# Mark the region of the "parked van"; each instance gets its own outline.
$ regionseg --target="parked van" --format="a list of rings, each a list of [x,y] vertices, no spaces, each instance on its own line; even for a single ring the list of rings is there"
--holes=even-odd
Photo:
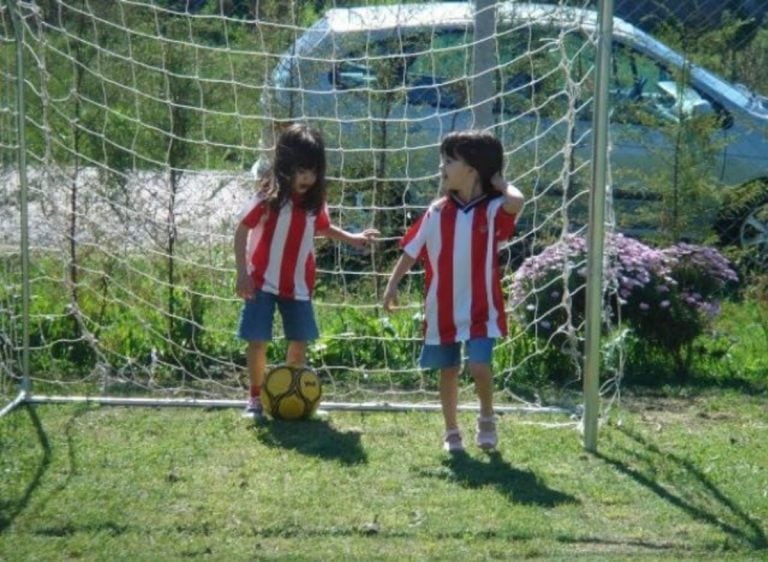
[[[331,174],[343,181],[375,181],[408,202],[424,203],[436,194],[439,140],[448,132],[474,126],[472,106],[474,16],[471,2],[396,5],[328,10],[282,57],[273,72],[265,102],[277,120],[306,119],[323,129],[331,158]],[[614,17],[610,91],[610,164],[619,225],[630,233],[653,230],[657,212],[642,214],[646,202],[660,197],[658,185],[667,188],[688,174],[725,188],[748,186],[749,204],[730,209],[728,224],[721,223],[721,231],[768,254],[768,99],[690,63],[683,56],[631,24]],[[492,102],[494,129],[507,148],[508,174],[532,200],[544,193],[586,205],[589,182],[597,14],[591,10],[506,1],[497,5],[494,49],[497,62],[488,101]],[[714,223],[711,203],[707,203],[701,219]]]

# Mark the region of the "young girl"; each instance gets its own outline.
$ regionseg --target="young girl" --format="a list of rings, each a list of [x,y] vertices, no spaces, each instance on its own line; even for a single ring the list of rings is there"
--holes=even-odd
[[[271,339],[275,306],[281,314],[285,336],[288,341],[286,363],[304,366],[308,341],[319,337],[311,300],[315,276],[314,237],[318,235],[361,247],[377,237],[378,231],[371,228],[357,234],[350,233],[331,224],[326,204],[326,164],[324,142],[319,132],[304,125],[295,124],[286,128],[277,139],[272,168],[261,181],[260,190],[242,212],[234,237],[234,248],[237,272],[236,293],[245,300],[238,329],[239,337],[247,341],[246,360],[250,383],[249,399],[244,415],[262,417],[260,393],[266,368],[267,347]]]
[[[383,306],[388,312],[397,301],[397,286],[402,278],[418,259],[423,259],[425,266],[425,302],[424,343],[420,358],[421,368],[440,370],[439,390],[445,426],[443,448],[450,452],[463,451],[463,443],[457,420],[458,388],[463,343],[480,404],[480,414],[477,419],[475,441],[480,448],[491,449],[497,446],[496,420],[493,407],[492,350],[495,338],[505,336],[507,331],[497,255],[498,243],[514,235],[516,219],[523,206],[522,192],[502,179],[503,149],[499,140],[487,132],[469,131],[449,133],[441,143],[441,189],[443,196],[431,204],[425,213],[408,231],[401,242],[403,252],[392,273],[383,298]]]

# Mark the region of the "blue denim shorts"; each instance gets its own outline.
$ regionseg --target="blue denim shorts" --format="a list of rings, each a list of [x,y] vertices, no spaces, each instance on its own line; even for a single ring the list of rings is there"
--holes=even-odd
[[[419,361],[420,367],[424,369],[442,369],[459,366],[462,362],[462,342],[432,345],[425,344],[422,349]],[[469,363],[491,363],[493,347],[495,338],[474,338],[464,342],[465,352]]]
[[[260,290],[255,292],[253,297],[245,301],[241,312],[238,330],[238,337],[247,341],[272,341],[275,306],[279,310],[282,320],[285,338],[292,341],[308,341],[316,339],[319,335],[311,301],[283,298]]]

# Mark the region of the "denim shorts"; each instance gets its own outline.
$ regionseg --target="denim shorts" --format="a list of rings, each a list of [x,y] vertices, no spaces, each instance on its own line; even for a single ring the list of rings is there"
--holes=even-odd
[[[246,300],[242,309],[238,329],[238,337],[247,341],[272,341],[275,306],[279,310],[282,320],[285,338],[291,341],[308,341],[316,339],[319,335],[311,301],[283,298],[270,293],[258,290],[251,299]]]
[[[442,369],[459,366],[462,362],[462,342],[431,345],[425,344],[422,349],[419,361],[420,367],[424,369]],[[493,347],[495,342],[494,338],[474,338],[464,342],[463,341],[468,363],[491,363]]]

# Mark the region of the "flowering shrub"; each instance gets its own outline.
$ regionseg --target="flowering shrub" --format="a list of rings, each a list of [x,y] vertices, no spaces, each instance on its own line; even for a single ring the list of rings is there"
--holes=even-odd
[[[643,292],[643,299],[632,299],[627,308],[627,319],[638,336],[651,342],[676,356],[679,370],[688,362],[680,353],[696,337],[701,334],[719,312],[721,299],[729,285],[738,282],[738,277],[725,258],[714,248],[681,243],[661,250],[667,265],[669,278],[674,282],[670,285],[656,285],[654,295]]]
[[[583,313],[585,301],[584,292],[586,273],[586,243],[582,237],[568,235],[539,254],[526,259],[517,271],[512,283],[510,293],[510,302],[526,329],[538,336],[547,339],[556,339],[558,346],[572,327],[580,325],[583,320]]]
[[[655,249],[617,233],[606,238],[604,272],[606,296],[604,309],[606,320],[625,322],[639,337],[673,354],[680,370],[686,366],[685,349],[706,327],[719,310],[719,302],[729,284],[737,282],[738,277],[723,256],[713,248],[681,243],[664,249]],[[510,303],[528,331],[561,345],[568,334],[577,334],[584,321],[587,259],[586,241],[581,236],[569,235],[537,255],[527,259],[517,271],[510,290]]]
[[[516,273],[510,290],[510,301],[527,328],[540,336],[559,339],[556,335],[570,333],[574,327],[578,328],[584,321],[587,268],[587,248],[585,239],[576,235],[567,235],[537,255],[526,259]],[[627,309],[643,310],[650,306],[653,297],[664,294],[675,282],[669,275],[669,260],[664,254],[633,239],[618,234],[606,238],[606,255],[611,256],[604,265],[605,285],[615,297],[606,301],[613,318],[622,304]]]

